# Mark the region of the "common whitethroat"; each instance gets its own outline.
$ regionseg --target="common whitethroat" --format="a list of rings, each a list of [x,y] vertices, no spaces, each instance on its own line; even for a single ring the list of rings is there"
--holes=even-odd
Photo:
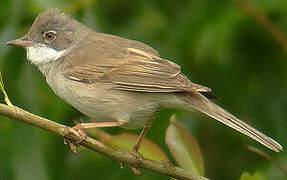
[[[276,152],[282,151],[282,146],[278,143],[234,116],[210,100],[211,89],[191,82],[182,72],[178,65],[168,60],[161,58],[155,50],[143,43],[111,35],[100,33],[93,30],[73,19],[56,9],[48,9],[36,17],[35,21],[27,34],[21,38],[8,42],[7,45],[22,46],[27,50],[27,58],[32,64],[36,65],[46,78],[48,84],[58,96],[87,116],[96,120],[99,123],[85,123],[79,124],[73,128],[82,132],[88,129],[100,127],[114,127],[119,126],[124,128],[133,129],[144,128],[134,146],[133,153],[138,155],[140,145],[158,111],[163,108],[171,108],[182,109],[190,111],[194,110],[199,111],[228,126],[246,135],[272,150]]]

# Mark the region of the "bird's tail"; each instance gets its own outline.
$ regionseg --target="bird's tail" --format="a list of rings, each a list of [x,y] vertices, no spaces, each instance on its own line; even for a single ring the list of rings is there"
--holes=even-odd
[[[207,115],[228,126],[244,134],[260,143],[270,149],[276,152],[278,152],[282,151],[282,146],[278,143],[269,137],[265,135],[249,125],[242,121],[237,118],[222,108],[211,101],[201,94],[197,92],[191,92],[193,93],[179,94],[177,96],[190,105],[192,109],[195,109]]]

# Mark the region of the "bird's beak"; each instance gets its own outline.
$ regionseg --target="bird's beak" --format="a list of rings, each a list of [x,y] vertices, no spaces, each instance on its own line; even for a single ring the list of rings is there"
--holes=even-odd
[[[6,45],[15,46],[26,47],[33,46],[34,44],[34,42],[29,40],[24,36],[24,37],[10,41],[6,43]]]

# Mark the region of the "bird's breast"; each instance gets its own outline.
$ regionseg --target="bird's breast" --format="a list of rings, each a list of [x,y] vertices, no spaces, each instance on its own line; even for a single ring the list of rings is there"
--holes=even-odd
[[[120,121],[124,123],[123,127],[127,128],[132,129],[142,128],[146,123],[154,117],[159,108],[158,102],[154,101],[154,97],[149,93],[144,93],[132,92],[117,90],[112,89],[112,86],[107,84],[101,83],[87,84],[67,79],[60,73],[55,72],[51,71],[46,77],[47,82],[56,94],[78,110],[89,117],[97,121],[107,122],[112,121]]]

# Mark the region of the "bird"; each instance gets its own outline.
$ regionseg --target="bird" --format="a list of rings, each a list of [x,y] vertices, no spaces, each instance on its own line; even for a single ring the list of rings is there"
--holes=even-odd
[[[169,60],[162,58],[152,47],[140,42],[95,31],[66,14],[58,9],[52,8],[44,11],[36,17],[27,34],[18,39],[7,42],[7,45],[24,47],[27,52],[27,59],[39,69],[45,77],[47,83],[58,96],[85,115],[97,121],[95,122],[77,124],[74,128],[83,134],[86,130],[101,127],[120,127],[128,129],[142,129],[140,134],[132,150],[132,154],[140,156],[139,149],[142,141],[159,111],[164,108],[179,109],[200,112],[234,129],[258,142],[264,146],[276,152],[282,151],[282,146],[277,142],[239,119],[210,100],[213,95],[210,88],[191,82],[182,72],[180,66]]]

